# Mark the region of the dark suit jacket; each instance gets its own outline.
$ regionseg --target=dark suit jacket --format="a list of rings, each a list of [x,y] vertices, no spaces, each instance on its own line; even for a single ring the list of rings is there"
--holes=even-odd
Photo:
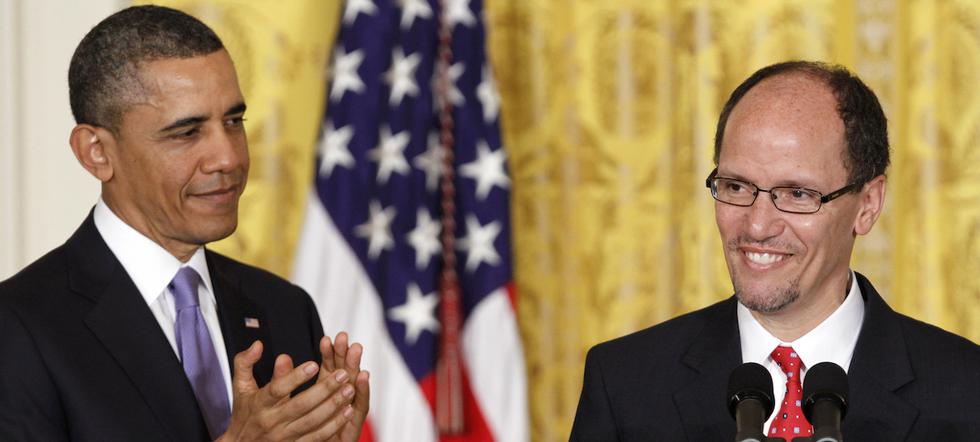
[[[90,215],[67,242],[0,284],[0,440],[77,441],[192,441],[209,439],[191,387],[172,348],[135,285],[100,236]],[[303,290],[269,273],[208,251],[207,260],[217,302],[219,320],[230,362],[256,339],[265,343],[264,355],[253,371],[260,386],[270,381],[274,359],[280,353],[289,354],[296,363],[319,359],[318,343],[324,332],[311,299]],[[258,318],[260,329],[245,327],[245,317]]]
[[[627,336],[597,345],[589,351],[586,361],[584,383],[570,439],[576,441],[733,441],[736,427],[725,406],[728,376],[742,361],[734,297],[714,305]],[[980,347],[968,340],[897,313],[890,309],[865,277],[856,276],[865,300],[865,317],[848,373],[851,405],[843,422],[843,435],[847,441],[980,441]]]

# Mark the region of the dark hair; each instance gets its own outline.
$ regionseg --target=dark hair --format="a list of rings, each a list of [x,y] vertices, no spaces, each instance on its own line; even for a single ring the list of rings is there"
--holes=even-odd
[[[843,158],[845,169],[848,173],[848,184],[863,184],[884,173],[889,164],[889,145],[887,133],[887,121],[876,95],[856,76],[842,66],[810,61],[788,61],[764,67],[754,73],[734,90],[722,110],[716,130],[714,149],[714,164],[718,164],[725,128],[731,111],[748,91],[763,80],[781,74],[798,73],[810,76],[824,82],[831,90],[837,100],[837,111],[844,124],[844,133],[846,144],[846,153]]]
[[[177,10],[158,6],[146,5],[126,8],[106,18],[89,31],[76,48],[70,63],[68,77],[71,109],[77,123],[105,127],[117,133],[124,112],[130,103],[139,98],[143,91],[141,85],[138,71],[142,63],[167,58],[188,58],[210,54],[224,47],[218,36],[206,25],[196,18]]]

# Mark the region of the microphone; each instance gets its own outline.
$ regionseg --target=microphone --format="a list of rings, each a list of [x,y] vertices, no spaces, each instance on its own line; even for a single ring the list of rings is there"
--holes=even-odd
[[[736,442],[764,442],[768,440],[763,433],[763,425],[774,409],[773,386],[771,376],[766,368],[756,363],[749,362],[737,367],[730,375],[727,393],[729,411],[736,422]]]
[[[809,440],[815,442],[842,442],[841,422],[847,410],[849,388],[846,372],[839,366],[831,362],[823,362],[813,366],[807,371],[803,388],[803,400],[802,409],[806,418],[813,425],[813,434]]]

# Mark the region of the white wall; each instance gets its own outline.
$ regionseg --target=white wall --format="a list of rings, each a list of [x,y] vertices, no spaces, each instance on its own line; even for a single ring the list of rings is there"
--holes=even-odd
[[[98,197],[99,183],[78,165],[68,146],[68,135],[73,125],[68,99],[67,68],[75,46],[89,29],[102,19],[130,2],[123,0],[0,0],[0,280],[4,279],[64,241],[82,221]]]

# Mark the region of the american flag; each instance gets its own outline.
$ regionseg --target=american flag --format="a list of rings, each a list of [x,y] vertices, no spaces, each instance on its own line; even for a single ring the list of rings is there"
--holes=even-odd
[[[344,329],[365,346],[364,367],[372,372],[371,411],[363,440],[394,441],[472,440],[525,441],[528,437],[525,367],[514,307],[509,200],[510,181],[499,129],[499,100],[486,54],[481,0],[348,0],[343,10],[341,27],[333,53],[314,185],[309,197],[292,279],[314,296],[327,334]],[[436,370],[439,359],[459,362],[459,372]]]

